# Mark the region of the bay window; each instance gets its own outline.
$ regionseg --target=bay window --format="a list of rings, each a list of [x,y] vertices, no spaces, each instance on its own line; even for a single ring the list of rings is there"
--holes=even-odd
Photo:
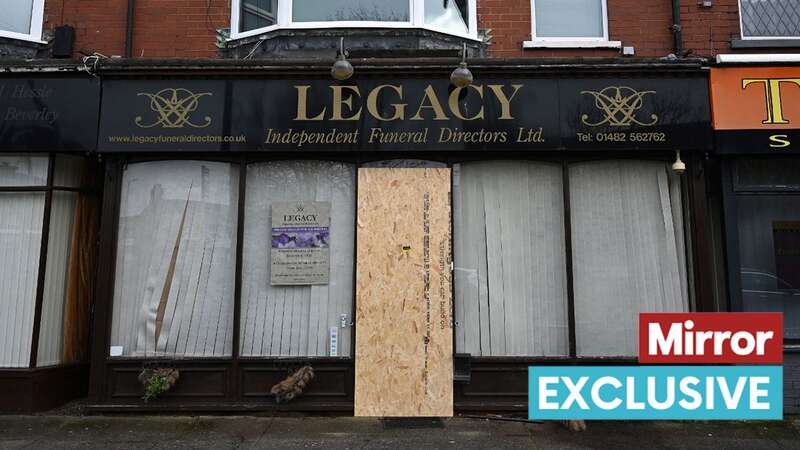
[[[689,307],[684,215],[680,179],[661,161],[622,161],[558,163],[519,161],[471,162],[453,166],[456,350],[476,356],[576,357],[632,357],[638,353],[637,325],[639,312],[683,312]],[[570,323],[569,304],[574,308],[574,322]]]
[[[232,8],[231,37],[236,39],[250,36],[280,28],[303,29],[351,27],[370,28],[421,28],[473,39],[477,39],[477,19],[476,0],[233,0]]]
[[[621,48],[621,43],[617,41],[609,41],[607,5],[605,0],[532,0],[531,10],[532,40],[523,43],[524,48],[552,47],[573,48]]]
[[[43,24],[44,0],[6,0],[3,5],[3,13],[0,17],[0,37],[4,37],[39,42],[41,42],[41,36]]]

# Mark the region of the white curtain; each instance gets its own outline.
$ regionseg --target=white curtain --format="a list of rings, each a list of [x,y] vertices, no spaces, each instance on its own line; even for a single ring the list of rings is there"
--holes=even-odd
[[[37,366],[44,366],[55,365],[62,362],[63,350],[63,325],[65,296],[67,287],[67,278],[73,235],[73,229],[77,199],[77,194],[73,192],[54,191],[52,197],[51,214],[47,254],[47,262],[45,270],[45,278]]]
[[[123,356],[222,357],[232,354],[233,310],[238,194],[238,167],[225,163],[193,161],[160,161],[127,165],[122,182],[111,345],[120,348]]]
[[[241,313],[241,355],[246,356],[329,356],[329,328],[340,326],[340,314],[347,314],[348,322],[352,319],[353,305],[353,284],[355,193],[355,170],[352,165],[334,162],[308,161],[284,161],[249,165],[247,171]],[[330,281],[328,285],[310,286],[270,286],[271,216],[272,202],[314,201],[331,203],[330,241]],[[351,352],[351,328],[338,328],[338,356],[349,356]]]
[[[664,163],[643,161],[603,161],[573,164],[570,168],[570,187],[577,356],[635,356],[638,352],[638,312],[680,312],[688,310],[688,294],[680,180]]]
[[[562,169],[560,165],[522,161],[467,163],[453,167],[455,282],[456,350],[478,356],[531,356],[564,355],[568,352],[567,304]]]
[[[0,193],[0,367],[29,367],[30,355],[42,234],[42,227],[45,197],[43,193]],[[0,186],[5,181],[0,174]]]

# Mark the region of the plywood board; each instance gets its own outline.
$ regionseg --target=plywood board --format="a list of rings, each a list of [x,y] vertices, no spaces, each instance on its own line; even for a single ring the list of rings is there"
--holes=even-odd
[[[356,340],[355,416],[409,417],[430,416],[448,417],[453,415],[453,355],[451,249],[450,168],[361,168],[358,175]]]

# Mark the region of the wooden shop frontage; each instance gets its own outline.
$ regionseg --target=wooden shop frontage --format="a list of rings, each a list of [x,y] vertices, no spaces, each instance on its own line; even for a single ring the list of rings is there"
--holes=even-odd
[[[553,63],[485,60],[469,63],[476,81],[458,89],[447,79],[454,65],[439,62],[362,62],[348,81],[332,81],[326,64],[214,62],[196,66],[173,62],[103,62],[94,75],[75,75],[102,87],[93,148],[88,152],[102,186],[93,304],[89,403],[94,411],[304,411],[379,416],[446,416],[465,411],[525,411],[529,364],[594,363],[635,364],[638,311],[714,310],[717,303],[713,221],[709,220],[704,166],[712,148],[707,70],[697,62],[596,60]],[[34,158],[15,146],[0,154],[0,178],[6,158]],[[41,188],[55,199],[59,184],[51,180]]]

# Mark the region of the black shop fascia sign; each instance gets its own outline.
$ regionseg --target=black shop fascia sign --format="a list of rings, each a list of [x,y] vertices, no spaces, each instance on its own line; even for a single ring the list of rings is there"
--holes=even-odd
[[[73,77],[46,77],[40,76],[16,77],[0,77],[0,152],[63,151],[95,151],[97,140],[101,83],[99,79],[87,76]]]
[[[668,78],[609,78],[543,79],[503,78],[481,79],[464,88],[456,88],[446,80],[407,79],[402,81],[375,79],[342,82],[295,79],[217,79],[213,80],[179,79],[142,80],[134,79],[112,79],[104,82],[98,150],[103,152],[216,151],[483,151],[502,150],[537,151],[600,150],[710,150],[711,136],[707,81],[704,77]]]

